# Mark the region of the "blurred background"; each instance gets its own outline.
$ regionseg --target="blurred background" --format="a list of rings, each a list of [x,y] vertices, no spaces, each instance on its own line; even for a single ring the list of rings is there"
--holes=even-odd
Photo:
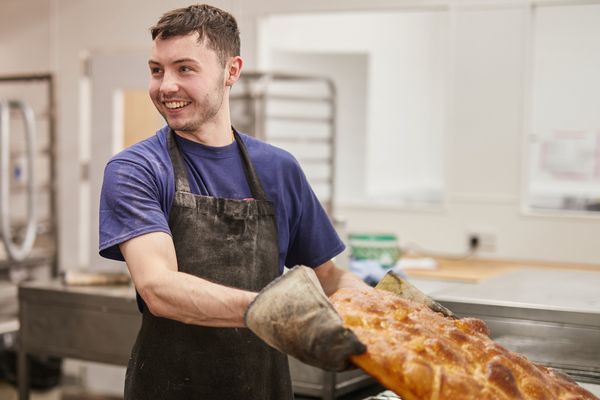
[[[548,270],[566,272],[555,279],[567,281],[577,271],[585,271],[584,281],[597,288],[600,282],[600,0],[341,0],[317,1],[231,0],[210,2],[233,13],[240,24],[244,73],[232,96],[233,124],[240,130],[287,149],[297,157],[349,248],[337,261],[374,282],[384,270],[396,267],[435,295],[445,282],[476,283],[522,267],[535,267],[534,281]],[[108,159],[123,148],[153,134],[164,123],[147,97],[150,26],[166,11],[191,4],[187,1],[131,0],[0,0],[0,93],[3,139],[1,218],[0,275],[7,303],[3,328],[5,346],[10,349],[18,338],[17,285],[28,282],[49,282],[71,271],[126,273],[125,265],[98,257],[98,209],[103,170]],[[40,365],[72,386],[89,393],[120,396],[123,368],[108,366],[110,358],[81,357],[91,362],[76,361],[76,350],[71,354],[49,351]],[[600,312],[598,290],[582,288],[577,280],[572,288],[588,295],[580,301],[597,316]],[[600,359],[582,362],[594,377],[600,376]],[[51,395],[56,382],[50,377],[37,396]],[[7,371],[7,397],[16,378]],[[22,292],[22,302],[42,297]],[[595,330],[590,342],[600,343]],[[600,322],[588,324],[599,331]]]

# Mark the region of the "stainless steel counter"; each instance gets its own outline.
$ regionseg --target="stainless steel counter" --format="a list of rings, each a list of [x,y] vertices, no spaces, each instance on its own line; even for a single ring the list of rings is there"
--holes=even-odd
[[[486,321],[491,329],[493,338],[509,349],[520,352],[537,362],[564,370],[582,382],[600,383],[600,272],[555,270],[526,268],[474,284],[422,279],[410,280],[418,287],[460,315],[478,317]],[[21,343],[19,357],[19,400],[28,400],[28,391],[26,354],[52,355],[120,365],[125,365],[141,319],[137,309],[134,290],[130,287],[67,287],[58,282],[25,284],[19,290],[21,335]],[[352,374],[334,377],[316,373],[318,386],[308,386],[303,390],[313,390],[310,394],[332,398],[368,383],[364,376]],[[302,380],[297,380],[296,385],[312,384],[314,380],[312,376]],[[590,386],[594,391],[599,386]]]
[[[600,384],[593,384],[581,382],[578,383],[587,390],[589,391],[596,396],[600,398]]]
[[[460,316],[478,317],[486,321],[491,331],[492,338],[507,348],[525,355],[534,361],[545,365],[563,370],[582,382],[600,383],[600,272],[573,270],[563,270],[524,268],[475,284],[453,283],[428,293]]]
[[[434,296],[441,299],[462,301],[467,299],[478,304],[495,304],[508,306],[595,313],[600,313],[600,272],[576,270],[533,268],[522,268],[476,284],[460,283],[454,283],[432,292]]]
[[[17,286],[14,284],[7,282],[0,282],[0,335],[4,334],[17,332],[19,328],[18,317]]]
[[[523,268],[477,283],[463,283],[455,281],[415,278],[409,280],[421,290],[442,303],[461,316],[477,317],[485,320],[491,330],[491,336],[506,348],[524,354],[533,361],[559,369],[572,375],[582,387],[600,397],[600,272],[573,270],[561,270],[533,268]],[[365,399],[391,398],[388,391],[387,396],[383,394]]]
[[[126,365],[141,322],[141,317],[137,309],[134,288],[124,286],[79,287],[66,286],[57,281],[41,283],[27,283],[19,288],[20,316],[19,381],[19,400],[29,400],[28,366],[25,355],[32,354],[71,358],[117,365]],[[374,385],[375,381],[358,369],[339,373],[328,372],[312,367],[290,358],[290,362],[294,391],[299,394],[303,394],[330,400],[350,393],[370,385]]]
[[[19,318],[20,322],[18,375],[19,381],[19,400],[29,400],[28,364],[26,354],[32,354],[71,358],[126,366],[142,317],[138,311],[133,288],[124,286],[80,287],[68,287],[57,281],[42,283],[26,283],[19,288]]]

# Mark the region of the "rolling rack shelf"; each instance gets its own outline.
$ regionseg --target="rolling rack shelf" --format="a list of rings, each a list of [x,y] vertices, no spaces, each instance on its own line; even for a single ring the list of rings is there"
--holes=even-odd
[[[233,87],[231,95],[231,110],[233,125],[240,131],[251,135],[290,152],[298,160],[317,196],[331,217],[333,213],[333,204],[335,183],[336,93],[334,83],[329,78],[278,73],[245,72]]]
[[[57,275],[56,186],[56,168],[55,145],[56,141],[54,108],[54,84],[51,74],[31,74],[26,75],[0,76],[0,334],[12,333],[18,330],[17,308],[17,285],[26,280],[52,277]]]

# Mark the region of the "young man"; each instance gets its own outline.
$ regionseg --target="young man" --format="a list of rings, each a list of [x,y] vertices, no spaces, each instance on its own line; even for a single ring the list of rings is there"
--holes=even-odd
[[[166,13],[151,30],[153,45],[150,61],[149,96],[168,124],[154,136],[121,152],[107,164],[101,196],[100,219],[100,255],[126,262],[136,288],[143,320],[127,371],[124,399],[224,399],[228,398],[292,400],[286,352],[322,368],[337,369],[346,367],[350,355],[364,351],[364,347],[331,311],[323,293],[330,294],[341,287],[367,287],[359,279],[335,266],[331,259],[345,248],[311,189],[296,160],[286,152],[233,130],[230,119],[229,98],[231,86],[238,80],[243,65],[237,23],[229,13],[207,5],[196,5]],[[279,279],[284,266],[306,265],[312,268],[295,269]]]

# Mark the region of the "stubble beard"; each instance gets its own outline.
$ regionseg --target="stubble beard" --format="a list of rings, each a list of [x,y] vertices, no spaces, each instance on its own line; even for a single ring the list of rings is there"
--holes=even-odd
[[[172,130],[180,132],[190,133],[192,134],[199,131],[206,123],[214,120],[223,106],[223,102],[225,97],[225,87],[221,86],[217,82],[213,92],[217,99],[217,100],[211,103],[211,95],[207,94],[204,99],[203,106],[192,115],[190,119],[178,122],[176,121],[169,121],[165,113],[161,113],[167,124]],[[199,103],[193,102],[189,106]]]
[[[167,124],[171,129],[175,131],[182,132],[192,133],[198,130],[200,126],[199,122],[194,120],[190,121],[177,122],[173,122],[163,115]]]

